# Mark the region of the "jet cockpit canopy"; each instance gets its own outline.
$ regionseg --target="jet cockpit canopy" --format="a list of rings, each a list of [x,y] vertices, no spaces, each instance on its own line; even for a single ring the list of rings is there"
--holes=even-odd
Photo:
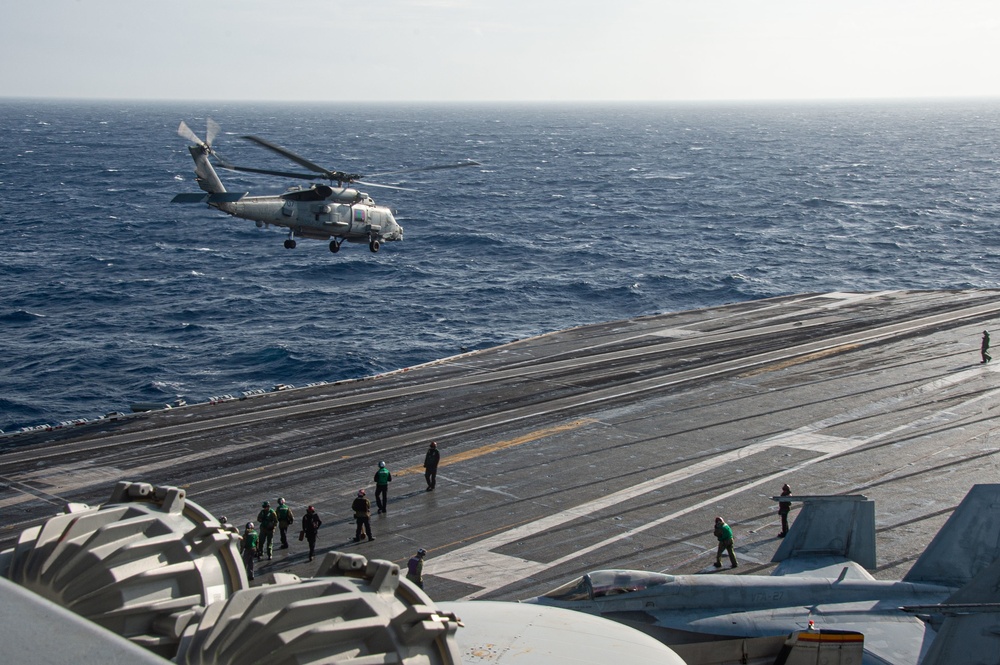
[[[673,582],[674,575],[632,570],[599,570],[579,577],[543,595],[542,597],[567,602],[592,600],[604,597],[641,591]]]

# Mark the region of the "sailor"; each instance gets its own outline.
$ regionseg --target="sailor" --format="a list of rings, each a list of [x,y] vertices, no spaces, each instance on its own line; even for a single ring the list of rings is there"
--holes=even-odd
[[[721,516],[716,516],[715,521],[714,534],[718,541],[717,557],[714,565],[717,569],[722,567],[721,558],[724,551],[727,552],[731,563],[731,568],[736,568],[738,565],[734,552],[734,536],[731,527],[725,522]]]
[[[281,543],[281,549],[286,549],[289,547],[287,539],[287,530],[294,522],[294,516],[290,508],[286,503],[284,498],[278,498],[278,506],[276,510]]]
[[[429,446],[424,460],[425,478],[427,485],[426,491],[432,491],[436,485],[436,474],[440,459],[440,451],[438,450],[436,442],[432,441]]]
[[[984,330],[982,335],[981,348],[981,364],[985,364],[991,360],[991,356],[988,352],[990,347],[990,337],[989,332]]]
[[[785,501],[779,501],[778,511],[781,521],[781,530],[777,537],[782,538],[787,535],[789,529],[788,522],[788,516],[791,506],[791,502]],[[791,490],[788,484],[783,484],[781,495],[783,497],[791,495]]]
[[[356,534],[354,538],[354,542],[361,542],[363,533],[367,536],[368,541],[376,540],[372,533],[370,522],[370,502],[366,497],[366,493],[364,489],[360,489],[352,504],[353,509],[356,522]]]
[[[260,530],[260,536],[257,548],[257,557],[261,559],[266,549],[266,551],[268,561],[272,558],[272,545],[274,530],[278,523],[277,515],[274,510],[270,508],[269,500],[262,503],[262,508],[258,514],[257,518]]]
[[[229,522],[227,516],[221,516],[219,519],[220,527],[225,530],[238,535],[240,534],[239,530],[237,526]]]
[[[384,515],[387,511],[387,498],[388,484],[392,479],[391,474],[384,461],[380,461],[378,465],[379,467],[374,476],[375,490],[375,495],[378,513]]]
[[[423,564],[426,553],[426,549],[419,548],[414,556],[408,560],[406,579],[412,582],[423,590],[423,580],[422,576]]]
[[[308,506],[301,522],[302,530],[300,534],[300,540],[304,538],[308,541],[309,549],[309,561],[313,561],[318,528],[323,524],[313,506]]]
[[[249,580],[254,580],[254,562],[259,542],[259,536],[252,521],[246,524],[245,529],[240,542],[241,555],[247,574]]]

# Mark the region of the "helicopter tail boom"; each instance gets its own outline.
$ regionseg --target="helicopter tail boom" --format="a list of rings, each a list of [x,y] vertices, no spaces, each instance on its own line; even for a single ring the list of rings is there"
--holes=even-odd
[[[211,150],[199,145],[193,145],[188,147],[195,163],[196,180],[205,194],[179,194],[172,199],[171,203],[206,203],[210,205],[238,202],[246,193],[228,193],[207,157]]]
[[[202,190],[212,194],[225,193],[226,190],[214,168],[208,158],[210,150],[198,145],[189,146],[189,150],[195,163],[195,168],[196,180]]]

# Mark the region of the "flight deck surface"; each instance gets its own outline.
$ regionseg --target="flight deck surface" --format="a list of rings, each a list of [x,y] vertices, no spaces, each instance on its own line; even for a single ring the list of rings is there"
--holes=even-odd
[[[862,494],[876,501],[877,579],[901,579],[974,483],[1000,483],[1000,389],[996,364],[980,364],[980,335],[1000,321],[1000,291],[964,291],[804,294],[569,329],[366,379],[160,411],[54,432],[0,438],[0,549],[11,547],[20,532],[61,510],[67,502],[103,503],[118,479],[184,487],[191,500],[238,525],[255,519],[262,501],[284,497],[298,517],[313,504],[323,520],[317,550],[337,549],[404,564],[419,546],[426,549],[425,588],[435,601],[475,598],[511,600],[537,596],[591,569],[628,568],[680,574],[714,570],[713,518],[721,514],[734,529],[741,573],[766,573],[779,542],[776,496],[786,481],[796,494]],[[293,528],[288,549],[274,549],[274,560],[258,562],[257,573],[288,572],[310,577],[316,569]],[[351,503],[360,487],[372,498],[374,542],[355,543]],[[387,515],[375,514],[373,476],[381,459],[392,472]],[[422,464],[429,441],[437,440],[442,454],[436,490],[426,492]]]

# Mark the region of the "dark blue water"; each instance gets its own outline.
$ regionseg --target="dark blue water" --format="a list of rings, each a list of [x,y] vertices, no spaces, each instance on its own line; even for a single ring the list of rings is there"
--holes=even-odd
[[[185,398],[190,402],[251,389],[360,377],[574,325],[800,292],[1000,286],[1000,101],[980,102],[730,106],[333,106],[0,102],[0,316],[3,362],[0,372],[0,428],[7,430],[124,409],[133,401]],[[197,192],[185,141],[175,134],[180,119],[202,133],[208,116],[222,124],[217,150],[233,162],[294,171],[296,166],[237,138],[248,133],[264,136],[330,168],[367,173],[472,158],[483,167],[434,172],[391,181],[420,191],[368,190],[378,202],[397,208],[406,237],[372,255],[365,245],[347,245],[335,256],[325,242],[300,240],[295,251],[282,248],[283,234],[194,205],[170,205],[176,192]],[[229,189],[278,194],[291,182],[222,172]]]

